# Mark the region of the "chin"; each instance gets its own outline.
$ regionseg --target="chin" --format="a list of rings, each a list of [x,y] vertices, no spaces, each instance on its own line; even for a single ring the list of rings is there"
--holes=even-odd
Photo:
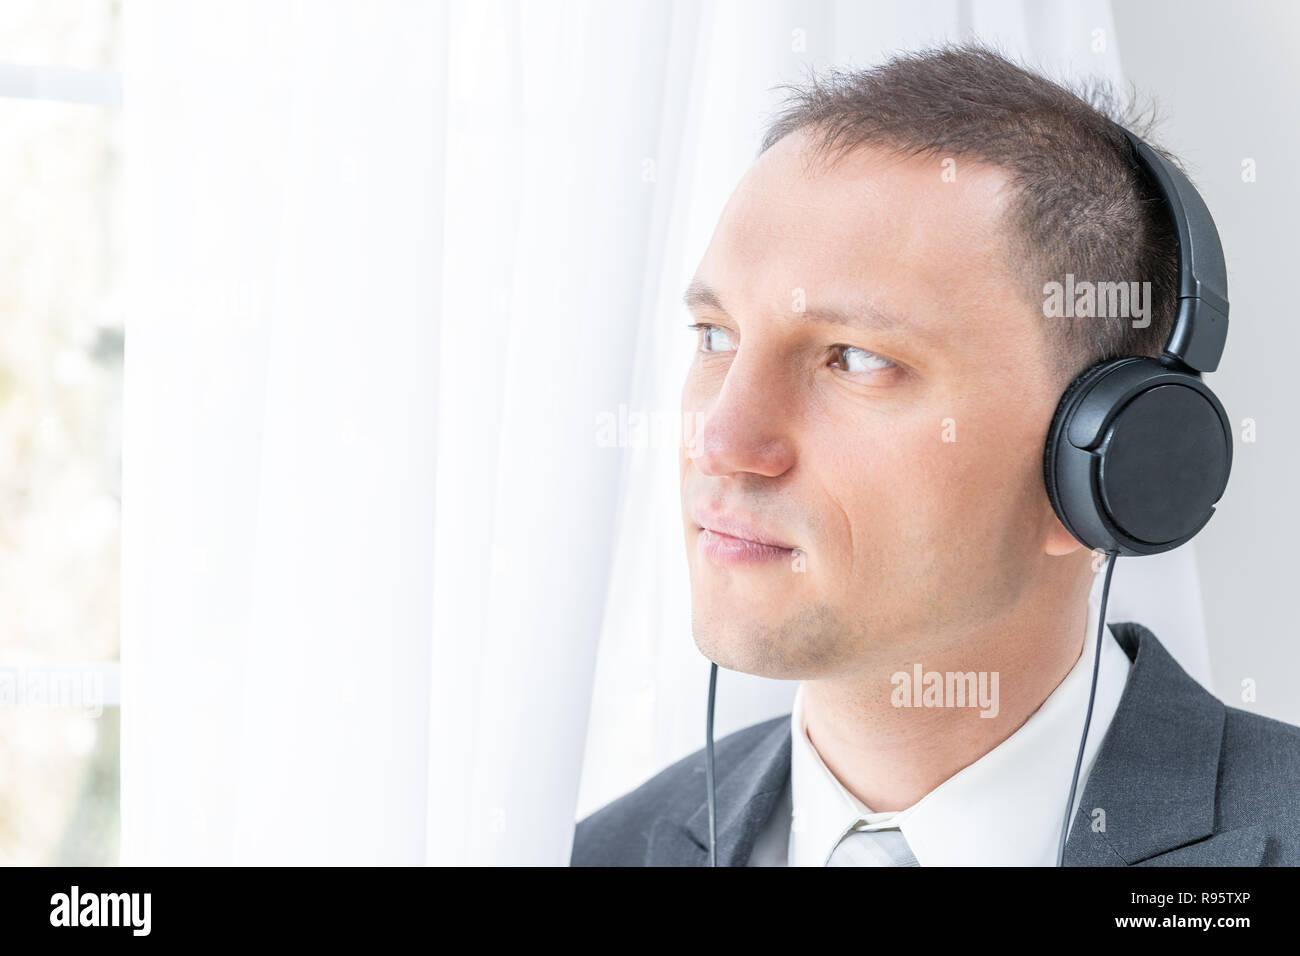
[[[842,657],[842,646],[834,637],[836,630],[826,626],[832,616],[824,609],[816,609],[777,621],[751,618],[731,617],[721,621],[706,614],[693,614],[693,632],[696,645],[702,654],[721,668],[771,679],[794,680],[821,677],[834,668],[834,662]]]

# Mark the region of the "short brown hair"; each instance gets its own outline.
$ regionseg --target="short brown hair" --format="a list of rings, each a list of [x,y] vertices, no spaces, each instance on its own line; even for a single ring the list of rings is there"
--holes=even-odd
[[[1025,294],[1041,309],[1045,282],[1066,280],[1151,282],[1150,325],[1136,329],[1128,319],[1044,319],[1059,324],[1057,367],[1067,377],[1100,360],[1131,355],[1160,356],[1175,316],[1177,289],[1177,243],[1169,217],[1149,176],[1134,166],[1131,148],[1117,122],[1148,141],[1154,118],[1117,106],[1117,96],[1108,84],[1094,80],[1075,92],[1019,65],[985,46],[965,44],[903,54],[869,70],[814,73],[806,84],[786,87],[788,98],[765,134],[760,152],[798,129],[815,134],[816,154],[833,160],[858,146],[875,145],[906,155],[966,157],[1008,171],[1018,194],[1009,211],[1008,252],[1025,281]]]

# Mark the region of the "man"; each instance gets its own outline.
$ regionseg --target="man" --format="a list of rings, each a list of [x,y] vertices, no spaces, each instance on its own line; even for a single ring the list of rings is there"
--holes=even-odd
[[[766,135],[761,154],[732,196],[686,295],[700,340],[683,392],[684,419],[700,422],[681,452],[682,503],[697,647],[720,667],[801,682],[792,714],[733,734],[716,744],[717,846],[719,865],[1053,865],[1092,675],[1099,609],[1089,596],[1098,564],[1059,522],[1044,490],[1043,449],[1048,426],[1065,386],[1084,368],[1117,355],[1160,355],[1175,316],[1177,244],[1154,188],[1137,173],[1104,99],[1096,106],[982,48],[951,47],[902,57],[866,73],[834,74],[797,93]],[[1225,706],[1187,676],[1147,629],[1116,623],[1103,636],[1094,709],[1064,861],[1074,865],[1300,864],[1300,729]],[[574,865],[707,865],[709,840],[703,753],[695,753],[578,824]],[[1044,302],[1047,288],[1074,280],[1138,283],[1128,315],[1067,317]]]

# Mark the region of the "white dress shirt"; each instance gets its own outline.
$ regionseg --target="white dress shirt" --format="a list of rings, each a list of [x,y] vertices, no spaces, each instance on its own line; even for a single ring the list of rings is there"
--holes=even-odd
[[[1087,707],[1097,635],[1098,602],[1090,599],[1085,645],[1075,666],[1025,723],[1007,739],[902,811],[873,813],[843,787],[823,762],[807,735],[802,714],[802,683],[797,691],[791,717],[792,750],[790,779],[767,826],[757,839],[748,866],[823,866],[840,839],[859,822],[900,828],[920,866],[988,865],[1055,866],[1062,819]],[[1093,762],[1123,694],[1131,663],[1108,628],[1100,660],[1096,697],[1074,804],[1077,811]]]

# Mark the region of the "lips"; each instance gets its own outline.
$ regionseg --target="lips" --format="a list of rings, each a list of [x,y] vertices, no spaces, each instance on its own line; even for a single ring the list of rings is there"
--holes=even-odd
[[[734,537],[704,528],[699,533],[698,549],[702,556],[717,564],[729,566],[771,564],[779,561],[783,564],[798,552],[761,543]]]
[[[795,546],[770,532],[754,521],[740,514],[715,510],[702,509],[695,512],[694,517],[695,523],[703,529],[729,538],[752,544],[762,545],[783,551],[793,550]]]

